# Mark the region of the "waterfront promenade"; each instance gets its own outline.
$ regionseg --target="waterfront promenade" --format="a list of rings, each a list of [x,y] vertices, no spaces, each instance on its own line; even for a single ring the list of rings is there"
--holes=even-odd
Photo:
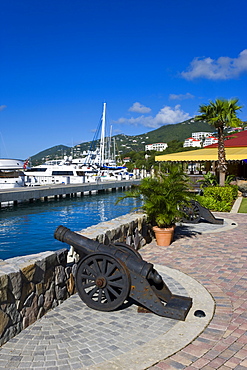
[[[71,197],[75,196],[80,195],[80,196],[87,192],[100,192],[110,190],[122,189],[130,187],[134,184],[139,184],[141,180],[139,179],[130,179],[132,180],[110,181],[101,181],[88,183],[76,184],[56,184],[44,186],[28,187],[21,187],[9,189],[0,189],[0,203],[12,202],[16,205],[20,202],[28,201],[32,202],[36,199],[41,199],[46,200],[50,197],[54,198],[59,197],[61,198],[66,196]]]
[[[197,306],[193,307],[185,322],[168,319],[148,313],[138,313],[135,305],[127,305],[124,309],[109,313],[91,310],[75,295],[56,308],[1,347],[0,352],[0,369],[48,369],[52,370],[75,369],[186,369],[193,370],[198,369],[211,370],[216,369],[227,370],[231,369],[242,370],[247,369],[247,224],[247,214],[215,213],[215,216],[227,220],[225,225],[200,224],[191,226],[184,225],[178,229],[176,239],[169,248],[157,247],[155,241],[140,250],[144,259],[155,264],[174,293],[193,295],[194,300],[199,296],[201,301],[195,302]],[[194,317],[195,308],[203,308],[206,314],[205,318]]]

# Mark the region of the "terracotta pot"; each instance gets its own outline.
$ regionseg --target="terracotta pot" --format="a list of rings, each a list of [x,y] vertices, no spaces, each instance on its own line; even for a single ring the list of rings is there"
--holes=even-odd
[[[175,225],[169,228],[160,228],[156,226],[153,227],[153,230],[155,234],[156,240],[158,246],[169,246],[171,243],[172,242],[174,233]]]

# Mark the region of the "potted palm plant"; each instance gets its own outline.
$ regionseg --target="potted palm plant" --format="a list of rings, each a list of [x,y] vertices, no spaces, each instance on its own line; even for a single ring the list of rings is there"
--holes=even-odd
[[[188,205],[191,196],[188,176],[183,171],[181,167],[176,165],[168,165],[164,172],[159,172],[153,177],[149,177],[142,179],[141,183],[122,197],[119,198],[118,201],[128,197],[132,197],[141,198],[143,202],[142,208],[147,215],[148,220],[153,227],[153,230],[155,234],[157,245],[162,246],[166,246],[170,245],[173,238],[175,226],[176,222],[180,220],[184,215],[183,206]],[[165,240],[163,237],[165,234]]]

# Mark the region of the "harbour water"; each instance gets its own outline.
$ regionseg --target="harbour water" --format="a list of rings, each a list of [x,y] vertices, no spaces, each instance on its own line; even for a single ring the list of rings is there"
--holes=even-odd
[[[68,198],[44,202],[38,201],[32,204],[21,204],[16,207],[8,207],[0,209],[0,259],[5,259],[18,256],[60,249],[67,246],[54,239],[53,234],[58,225],[63,225],[74,231],[81,230],[85,228],[117,217],[131,212],[138,204],[136,200],[131,198],[127,198],[115,205],[116,199],[124,193],[120,192],[89,195],[79,198]]]

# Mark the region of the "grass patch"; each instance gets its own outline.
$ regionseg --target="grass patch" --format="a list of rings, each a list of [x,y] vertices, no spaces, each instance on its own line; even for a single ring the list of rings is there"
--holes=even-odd
[[[247,213],[247,198],[243,198],[239,209],[238,213]]]

